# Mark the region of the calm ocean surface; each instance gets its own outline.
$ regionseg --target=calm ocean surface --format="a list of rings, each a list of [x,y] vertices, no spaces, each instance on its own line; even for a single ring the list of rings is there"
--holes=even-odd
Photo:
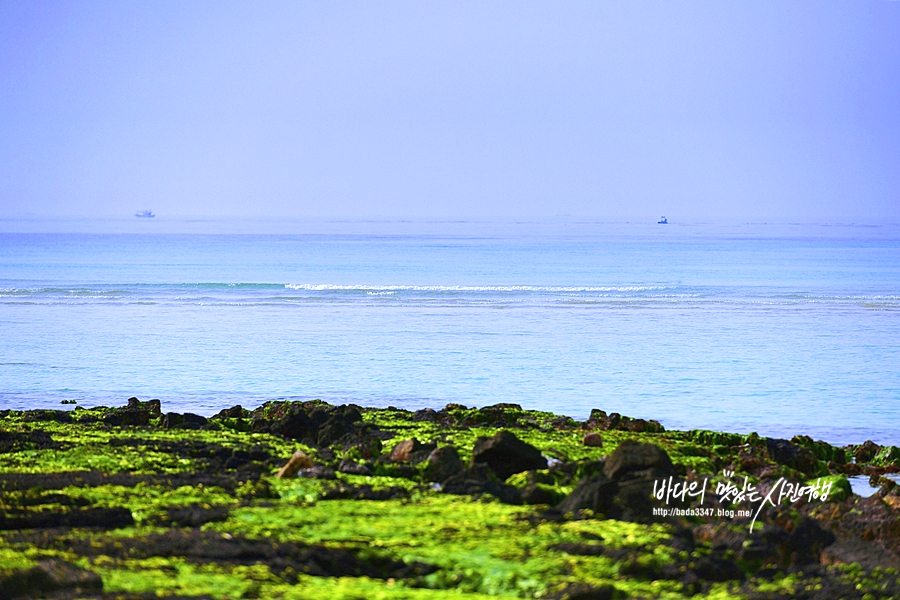
[[[85,233],[0,233],[0,408],[59,408],[62,399],[77,399],[79,406],[120,405],[130,396],[163,399],[163,409],[211,414],[236,402],[251,407],[273,398],[317,399],[366,405],[439,408],[449,402],[477,405],[511,402],[585,419],[592,407],[661,421],[668,429],[711,428],[784,437],[803,432],[836,444],[871,440],[900,445],[900,227],[740,224],[484,223],[189,223],[135,218],[135,222],[71,223],[61,228]],[[54,230],[37,222],[2,221],[0,231]]]

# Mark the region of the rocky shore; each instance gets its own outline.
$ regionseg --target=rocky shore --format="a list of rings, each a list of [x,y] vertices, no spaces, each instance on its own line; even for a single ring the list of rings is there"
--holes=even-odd
[[[236,405],[212,417],[166,412],[159,401],[131,399],[123,407],[63,410],[0,411],[0,598],[398,598],[491,597],[569,599],[655,598],[848,599],[900,598],[900,489],[888,475],[900,471],[900,448],[867,442],[840,448],[798,434],[791,441],[710,431],[666,431],[660,423],[594,410],[586,422],[505,403],[478,409],[457,405],[414,412],[312,402],[270,402],[251,411]],[[878,490],[866,499],[852,493],[847,476],[866,476]]]

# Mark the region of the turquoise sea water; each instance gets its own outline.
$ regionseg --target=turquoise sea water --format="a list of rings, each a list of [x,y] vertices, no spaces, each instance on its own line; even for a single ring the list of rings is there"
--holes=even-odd
[[[900,226],[610,223],[546,222],[223,224],[169,222],[67,225],[71,233],[0,233],[0,408],[59,408],[62,399],[76,399],[81,406],[121,404],[129,396],[162,398],[165,409],[210,414],[238,402],[250,407],[274,398],[320,398],[335,402],[417,408],[454,402],[477,406],[509,401],[585,419],[592,407],[661,421],[668,429],[711,428],[786,437],[803,432],[834,443],[863,442],[900,443]],[[41,230],[32,223],[3,222],[5,231]],[[87,233],[92,229],[127,233]]]

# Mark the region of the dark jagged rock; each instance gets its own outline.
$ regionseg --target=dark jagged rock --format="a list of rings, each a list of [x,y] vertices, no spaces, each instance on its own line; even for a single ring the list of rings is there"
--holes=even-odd
[[[308,410],[307,413],[315,429],[317,429],[323,425],[330,417],[333,411],[333,408],[328,409],[322,406],[316,406],[311,409],[313,410]]]
[[[429,454],[425,468],[425,476],[429,481],[438,482],[442,482],[446,480],[464,469],[464,464],[460,458],[456,449],[452,446],[443,446],[435,449]]]
[[[417,439],[411,438],[401,442],[394,447],[390,455],[390,460],[397,462],[408,462],[415,464],[426,460],[432,451],[436,449],[436,444],[432,443],[422,444]]]
[[[158,399],[152,399],[148,401],[140,401],[137,397],[128,398],[127,410],[140,410],[149,412],[153,417],[157,417],[161,416],[161,401]]]
[[[162,416],[160,422],[160,426],[165,429],[181,428],[184,429],[198,429],[207,424],[208,420],[203,416],[190,413],[178,414],[180,413],[169,412]]]
[[[248,410],[244,409],[241,405],[236,405],[222,410],[215,414],[211,419],[236,418],[249,418],[252,413]]]
[[[411,454],[421,448],[421,444],[416,438],[411,438],[402,441],[393,448],[389,456],[390,460],[397,462],[404,462],[408,461]]]
[[[346,446],[360,444],[368,428],[361,424],[362,416],[359,408],[354,405],[347,405],[336,408],[333,414],[320,428],[317,439],[319,447],[324,447],[333,445]]]
[[[64,591],[76,594],[87,593],[100,593],[104,587],[101,577],[94,572],[82,569],[71,563],[58,559],[40,560],[36,566],[26,569],[21,569],[0,577],[0,598],[16,598],[41,597],[51,593]]]
[[[606,514],[610,509],[615,495],[618,490],[618,484],[602,473],[598,473],[580,481],[578,485],[556,508],[560,513],[573,513],[580,510],[590,510],[596,513]]]
[[[652,511],[655,501],[652,497],[655,476],[645,472],[640,474],[636,473],[631,473],[619,479],[617,492],[614,498],[612,507],[606,514],[618,519],[643,523],[653,522]]]
[[[847,462],[846,453],[843,448],[832,446],[826,442],[813,440],[810,436],[802,435],[796,435],[790,439],[793,444],[804,447],[810,450],[818,460],[843,464]]]
[[[310,446],[328,447],[337,443],[351,444],[360,440],[349,436],[358,435],[364,429],[357,429],[356,424],[362,420],[360,409],[354,405],[346,405],[335,407],[310,402],[304,403],[274,402],[265,404],[248,415],[252,418],[250,430],[256,433],[272,433],[301,442]]]
[[[488,493],[508,504],[521,504],[521,498],[519,490],[513,486],[503,484],[498,481],[492,469],[482,462],[476,464],[452,476],[442,483],[442,492],[459,495],[472,495]]]
[[[523,409],[521,405],[516,403],[497,403],[497,404],[486,406],[481,410],[507,410],[522,411]]]
[[[520,415],[522,414],[522,406],[512,403],[499,403],[480,408],[468,415],[466,420],[473,425],[490,425],[496,427],[503,427],[512,426],[516,424]]]
[[[547,469],[547,461],[538,449],[531,445],[522,441],[511,432],[502,430],[492,438],[478,438],[474,445],[472,463],[486,463],[502,481],[514,474],[533,469]]]
[[[856,459],[857,463],[865,463],[871,461],[878,453],[881,447],[870,440],[867,440],[855,450],[854,455]]]
[[[292,406],[287,414],[271,423],[268,429],[273,433],[280,435],[288,439],[301,440],[309,435],[314,428],[314,424],[307,414],[301,406]]]
[[[666,430],[658,421],[633,418],[614,413],[608,414],[604,411],[599,409],[592,409],[589,419],[584,423],[583,427],[589,429],[612,430],[617,430],[637,432],[662,432]]]
[[[614,413],[608,414],[604,411],[599,409],[592,409],[589,419],[584,425],[589,429],[616,430],[636,432],[659,433],[664,432],[665,428],[656,420],[648,420],[624,416],[618,413]]]
[[[373,434],[368,433],[362,436],[358,436],[352,440],[352,443],[345,444],[342,449],[346,452],[355,450],[362,459],[373,459],[379,457],[383,450],[382,440]]]
[[[347,434],[353,432],[353,425],[352,421],[347,421],[341,416],[335,415],[326,421],[319,430],[317,437],[317,446],[324,447],[330,446]]]
[[[102,422],[107,425],[117,427],[140,427],[147,426],[152,416],[151,412],[148,410],[125,408],[126,409],[118,409],[102,417]]]
[[[208,424],[208,418],[192,413],[184,413],[183,416],[184,421],[182,426],[190,424],[192,429],[195,424],[198,427]]]
[[[796,445],[784,439],[767,438],[765,443],[767,452],[771,459],[780,464],[788,466],[808,476],[813,476],[817,474],[818,468],[818,462],[816,456],[808,449],[804,447]]]
[[[71,423],[73,420],[70,412],[62,410],[33,410],[24,412],[24,422],[33,422],[50,421],[62,423]]]
[[[558,430],[565,430],[572,429],[576,428],[576,423],[571,417],[561,416],[551,419],[550,424],[552,427]]]
[[[629,440],[621,443],[603,464],[603,471],[583,479],[571,494],[555,508],[562,513],[571,513],[586,509],[619,519],[643,522],[651,518],[653,504],[652,495],[654,482],[675,475],[674,466],[666,453],[655,445],[639,443]]]
[[[655,469],[660,477],[674,475],[675,470],[670,458],[663,450],[652,444],[641,443],[630,440],[625,440],[616,449],[607,459],[604,465],[604,474],[612,480],[634,471],[644,471],[648,469]]]
[[[315,429],[316,424],[311,422],[305,406],[299,403],[267,402],[250,413],[250,431],[256,433],[273,433],[289,439],[300,440],[306,437],[309,431]]]
[[[589,420],[596,421],[602,421],[606,420],[608,416],[606,412],[600,409],[592,409],[590,413]]]
[[[413,414],[413,421],[420,422],[426,421],[430,422],[434,422],[438,420],[438,413],[434,409],[426,408],[421,410],[417,411]]]
[[[345,421],[349,423],[355,423],[362,420],[362,414],[359,406],[353,404],[338,406],[338,410]]]

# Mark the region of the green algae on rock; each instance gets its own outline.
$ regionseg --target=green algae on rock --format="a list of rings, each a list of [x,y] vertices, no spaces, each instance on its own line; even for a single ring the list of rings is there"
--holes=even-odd
[[[711,431],[666,431],[659,423],[596,411],[584,422],[507,403],[479,409],[457,405],[418,411],[328,405],[323,402],[271,402],[251,411],[237,405],[208,419],[165,412],[159,402],[130,399],[124,407],[65,411],[0,411],[0,597],[36,597],[57,592],[71,597],[270,598],[442,598],[447,596],[541,598],[899,598],[900,490],[886,482],[877,495],[864,499],[852,494],[845,474],[866,473],[876,478],[897,469],[896,448],[865,446],[839,448],[799,435],[789,441]],[[782,482],[831,487],[827,502],[805,499],[753,503],[761,526],[749,531],[749,504],[712,493],[734,480],[765,495]],[[708,488],[704,499],[660,500],[654,486],[662,481]],[[73,575],[51,591],[39,571],[50,563]],[[292,478],[275,476],[297,451],[307,458]],[[595,445],[584,445],[585,434],[599,432]]]

